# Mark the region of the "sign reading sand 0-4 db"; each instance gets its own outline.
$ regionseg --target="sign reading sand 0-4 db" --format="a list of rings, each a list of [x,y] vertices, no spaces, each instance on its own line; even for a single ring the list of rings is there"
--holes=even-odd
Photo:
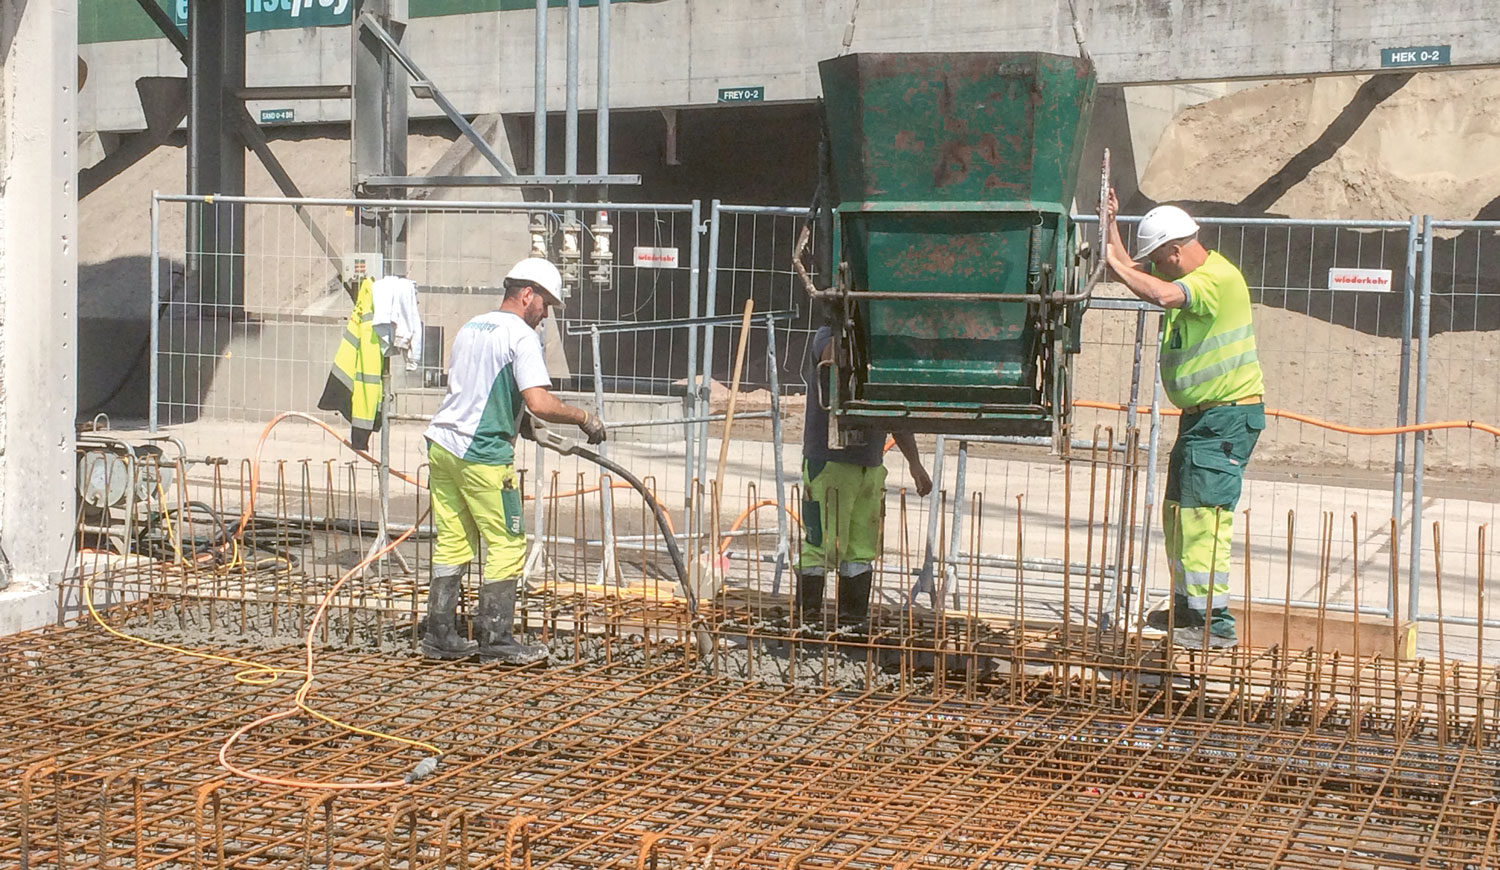
[[[718,93],[718,102],[723,103],[746,102],[759,102],[764,101],[765,90],[764,86],[747,86],[734,88],[719,88]]]
[[[259,114],[260,123],[264,124],[271,123],[293,122],[295,118],[295,110],[291,108],[279,108],[277,109],[262,109]]]
[[[1451,61],[1451,46],[1443,45],[1439,46],[1426,46],[1395,48],[1386,48],[1381,50],[1381,67],[1434,66],[1450,65]]]

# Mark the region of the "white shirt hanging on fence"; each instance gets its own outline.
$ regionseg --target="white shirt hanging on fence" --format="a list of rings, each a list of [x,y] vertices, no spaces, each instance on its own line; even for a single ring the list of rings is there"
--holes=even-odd
[[[422,356],[423,326],[419,312],[416,285],[411,279],[394,276],[385,276],[374,282],[372,289],[373,299],[373,330],[380,340],[384,356],[391,357],[403,352],[406,357],[406,370],[414,371],[419,368]]]

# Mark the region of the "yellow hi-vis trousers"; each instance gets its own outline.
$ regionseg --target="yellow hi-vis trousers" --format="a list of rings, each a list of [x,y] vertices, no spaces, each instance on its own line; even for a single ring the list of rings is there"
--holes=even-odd
[[[526,552],[521,491],[514,465],[489,465],[465,461],[435,443],[429,442],[430,479],[429,484],[432,511],[437,532],[432,559],[434,566],[464,566],[474,558],[478,539],[483,538],[486,549],[482,576],[486,582],[520,576]]]
[[[1184,508],[1177,501],[1165,500],[1163,512],[1163,526],[1168,560],[1175,594],[1186,598],[1191,609],[1204,612],[1228,606],[1230,561],[1233,542],[1233,511],[1215,507]]]
[[[851,577],[870,570],[879,554],[886,471],[883,466],[865,467],[837,461],[804,460],[804,485],[802,521],[804,533],[798,568],[802,573],[837,567],[840,576]]]
[[[1169,462],[1166,497],[1163,504],[1163,524],[1167,554],[1175,593],[1186,597],[1190,607],[1203,613],[1228,606],[1234,511],[1241,495],[1244,473],[1265,421],[1263,404],[1217,407],[1182,417]]]

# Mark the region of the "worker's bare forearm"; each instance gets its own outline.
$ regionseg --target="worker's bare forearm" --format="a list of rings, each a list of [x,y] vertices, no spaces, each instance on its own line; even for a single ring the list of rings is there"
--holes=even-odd
[[[915,440],[911,433],[892,433],[892,438],[906,459],[918,496],[926,496],[931,492],[932,486],[931,478],[923,466]]]
[[[523,398],[529,411],[543,421],[552,423],[582,425],[588,418],[588,413],[581,409],[564,403],[545,387],[535,387],[523,391]]]
[[[1106,253],[1112,266],[1116,254],[1120,255],[1123,259],[1126,249],[1126,247],[1116,222],[1112,220],[1109,223]]]
[[[892,437],[896,445],[908,463],[914,463],[920,466],[921,462],[920,454],[913,435],[909,433],[893,433]]]
[[[1109,265],[1112,272],[1138,298],[1164,308],[1180,308],[1186,304],[1186,295],[1181,287],[1174,282],[1166,281],[1151,274],[1124,256],[1123,248],[1110,250]]]

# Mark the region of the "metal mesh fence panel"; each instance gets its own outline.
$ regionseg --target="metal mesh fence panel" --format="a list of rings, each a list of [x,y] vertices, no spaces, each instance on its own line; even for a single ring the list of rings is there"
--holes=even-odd
[[[1500,221],[1436,221],[1428,218],[1422,230],[1423,265],[1417,318],[1420,347],[1418,412],[1422,421],[1500,425],[1500,277]],[[1500,612],[1482,588],[1486,571],[1494,564],[1493,535],[1487,534],[1499,517],[1493,484],[1500,467],[1500,439],[1491,433],[1457,427],[1418,434],[1415,455],[1417,480],[1412,523],[1424,546],[1412,563],[1413,581],[1409,592],[1418,618],[1475,627],[1481,616],[1491,631],[1500,626]]]
[[[372,226],[383,225],[403,242],[384,266],[419,283],[429,348],[412,366],[393,365],[391,466],[417,470],[425,457],[420,429],[443,395],[444,349],[464,320],[499,303],[499,276],[530,249],[533,231],[557,251],[568,246],[563,226],[576,226],[578,288],[547,328],[548,360],[557,385],[579,403],[600,406],[614,433],[609,451],[650,480],[693,540],[726,535],[719,559],[698,558],[694,571],[770,589],[796,557],[805,359],[816,321],[790,259],[806,209],[716,205],[702,224],[693,206],[485,204],[254,200],[199,202],[165,196],[157,204],[158,421],[248,449],[264,422],[283,410],[304,410],[339,426],[336,416],[315,410],[350,305],[343,281]],[[1471,624],[1478,613],[1479,525],[1493,522],[1496,505],[1485,483],[1497,464],[1496,438],[1478,431],[1447,430],[1416,438],[1339,431],[1397,426],[1417,419],[1414,394],[1424,384],[1423,420],[1495,420],[1493,283],[1496,223],[1434,222],[1420,256],[1418,223],[1204,219],[1201,239],[1243,270],[1251,290],[1269,407],[1334,423],[1332,428],[1274,416],[1261,436],[1238,516],[1236,565],[1250,564],[1248,582],[1236,575],[1234,595],[1324,609],[1398,610],[1436,619],[1436,572],[1431,525],[1435,518],[1453,530],[1443,547],[1446,621]],[[902,463],[891,457],[885,531],[890,597],[937,592],[945,559],[950,585],[966,563],[997,590],[1015,586],[1015,555],[1024,554],[1020,577],[1054,578],[1065,571],[1061,511],[1079,515],[1082,488],[1042,446],[971,439],[964,452],[965,487],[958,485],[960,438],[947,438],[935,495],[916,499]],[[1114,405],[1135,404],[1143,459],[1133,493],[1108,495],[1111,524],[1131,510],[1130,558],[1117,550],[1089,559],[1111,571],[1124,564],[1156,598],[1167,592],[1160,552],[1159,492],[1177,420],[1154,390],[1159,313],[1140,307],[1119,286],[1105,286],[1083,321],[1083,347],[1075,362],[1074,451],[1124,440],[1130,424]],[[185,245],[187,223],[207,211],[242,228],[246,251],[227,271]],[[564,481],[537,455],[520,459],[534,486],[565,492],[592,488],[595,472],[570,468]],[[321,431],[269,440],[267,461],[337,452]],[[1389,270],[1389,291],[1330,290],[1331,269]],[[753,304],[731,438],[723,430],[746,303]],[[650,538],[648,518],[583,536],[600,544],[608,535]],[[592,490],[604,513],[635,512],[639,504]],[[615,256],[602,271],[593,256],[605,226]],[[1160,404],[1154,474],[1149,455],[1153,397]],[[930,472],[936,470],[937,439],[918,439]],[[707,275],[696,271],[702,233],[709,233]],[[1011,545],[1009,524],[1023,517],[1022,549]],[[1137,218],[1121,218],[1128,245]],[[1420,265],[1432,269],[1423,297]]]
[[[695,370],[699,236],[696,204],[650,205],[412,202],[161,197],[156,201],[158,274],[153,424],[226,455],[250,455],[266,423],[285,411],[306,413],[342,432],[348,425],[336,413],[317,408],[351,309],[357,263],[416,282],[425,340],[421,354],[389,361],[390,400],[383,404],[385,455],[394,469],[421,474],[427,451],[422,432],[446,391],[447,355],[457,330],[469,319],[501,304],[503,275],[540,243],[568,276],[566,306],[549,318],[542,330],[549,371],[564,400],[599,411],[611,427],[611,450],[659,495],[680,523],[689,488],[689,425],[681,422],[693,409],[689,380]],[[596,544],[575,549],[602,559],[603,528],[572,528],[583,498],[613,506],[609,490],[601,494],[597,469],[547,460],[539,449],[521,449],[516,460],[529,493],[545,492],[546,508],[527,515],[540,534],[581,535]],[[296,422],[267,432],[259,451],[263,463],[340,455],[340,444],[322,429]],[[205,217],[242,223],[245,251],[231,260],[187,246],[186,221]],[[653,524],[635,522],[639,500],[622,500],[624,534],[654,536]],[[570,526],[547,532],[548,519]]]

